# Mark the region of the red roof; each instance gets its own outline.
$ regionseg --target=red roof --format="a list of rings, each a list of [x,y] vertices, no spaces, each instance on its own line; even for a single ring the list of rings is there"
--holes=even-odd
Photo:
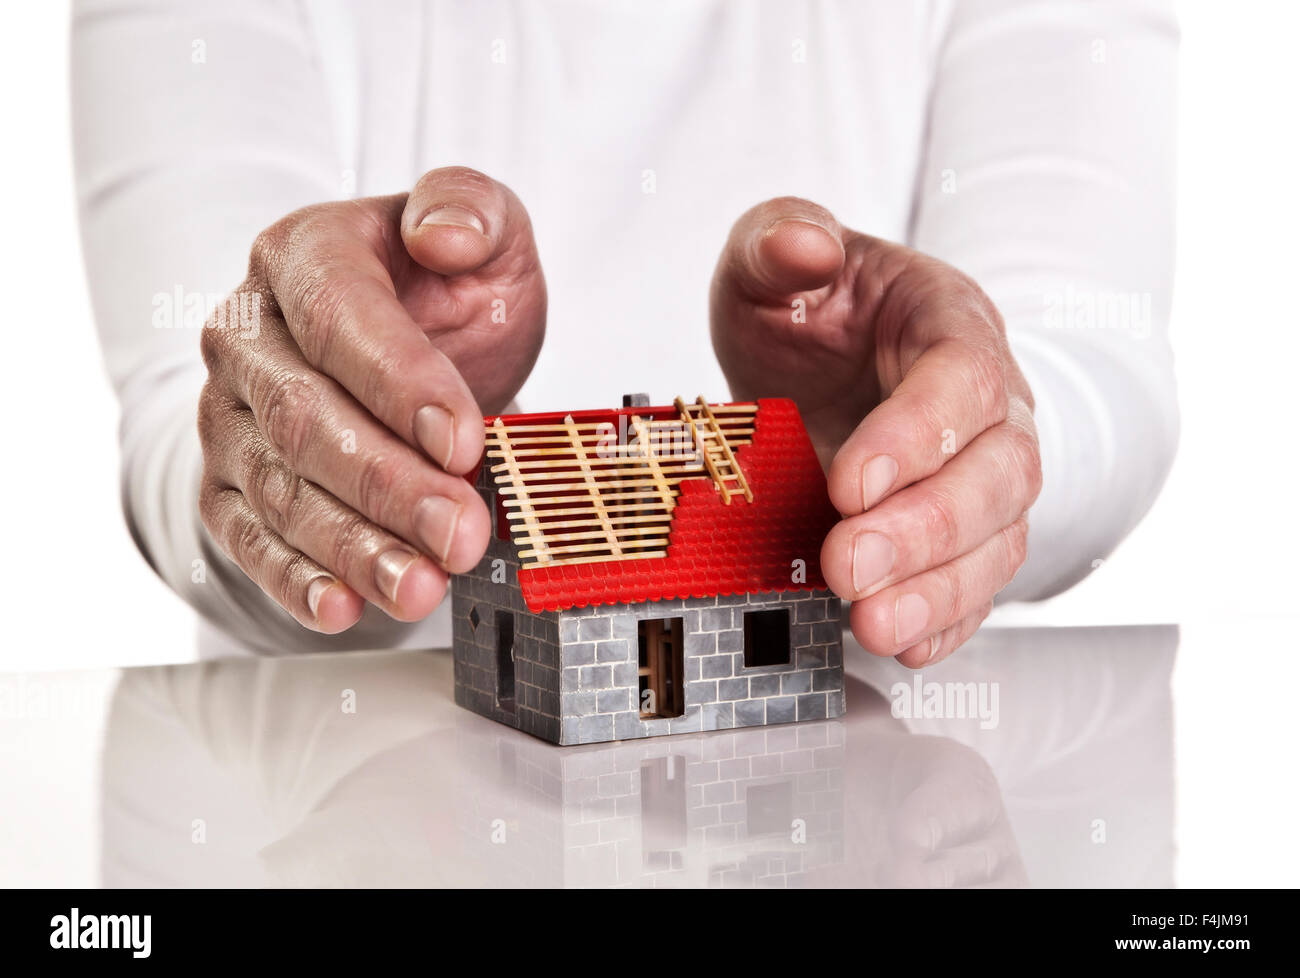
[[[518,577],[526,604],[533,613],[606,604],[826,588],[820,569],[821,542],[839,517],[828,499],[825,477],[794,402],[787,399],[759,399],[752,443],[738,447],[734,455],[753,493],[752,503],[739,496],[726,505],[709,477],[684,479],[673,514],[666,557],[522,568]],[[676,412],[670,407],[572,413],[578,421],[614,421],[622,414],[638,413],[643,417]],[[561,420],[565,413],[502,417],[506,424]],[[794,583],[795,560],[803,561],[803,581]]]

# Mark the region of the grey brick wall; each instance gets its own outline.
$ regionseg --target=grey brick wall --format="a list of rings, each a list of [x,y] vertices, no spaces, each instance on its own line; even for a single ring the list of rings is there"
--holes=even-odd
[[[626,604],[565,611],[559,614],[561,653],[561,744],[574,744],[838,717],[844,713],[842,644],[838,599],[828,591],[792,592]],[[638,624],[641,619],[678,617],[683,621],[685,711],[681,717],[640,719],[637,696]],[[789,664],[757,667],[744,666],[744,613],[774,609],[789,610],[791,653]]]
[[[560,654],[558,613],[535,615],[525,605],[516,579],[520,563],[512,543],[493,538],[482,561],[469,573],[453,576],[451,583],[455,701],[461,706],[552,742],[560,741]],[[514,615],[514,654],[515,694],[513,704],[498,700],[496,611]],[[477,483],[481,494],[492,507],[492,496],[487,484],[488,473],[485,465]],[[496,567],[504,569],[504,584],[492,580]],[[473,612],[477,612],[478,626],[473,625]]]

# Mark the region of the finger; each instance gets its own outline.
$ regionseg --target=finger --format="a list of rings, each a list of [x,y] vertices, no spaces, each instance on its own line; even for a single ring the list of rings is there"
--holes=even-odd
[[[418,621],[430,614],[445,595],[448,576],[414,548],[379,527],[318,486],[297,474],[266,442],[249,410],[229,405],[221,433],[205,447],[209,478],[239,489],[255,513],[288,543],[340,577],[347,585],[399,621]]]
[[[994,602],[990,601],[973,613],[967,616],[948,628],[917,643],[895,657],[898,662],[906,667],[917,669],[938,663],[951,654],[975,634],[992,610]]]
[[[840,521],[826,536],[820,562],[828,585],[843,599],[856,601],[970,551],[1028,510],[1041,486],[1041,469],[1032,418],[1026,406],[1013,404],[1008,420],[978,436],[969,446],[930,477],[893,494],[866,512]]]
[[[828,473],[828,491],[832,502],[844,516],[864,512],[894,491],[932,475],[983,432],[1006,419],[1009,411],[1004,359],[992,327],[971,329],[975,339],[945,339],[928,348],[913,364],[895,390],[864,418],[838,451]]]
[[[770,200],[749,210],[734,225],[719,261],[714,283],[715,289],[732,293],[751,302],[770,305],[781,304],[794,294],[820,289],[830,284],[845,264],[844,230],[828,210],[809,201],[793,197],[784,197]]]
[[[290,546],[256,514],[238,490],[205,479],[200,490],[200,511],[204,524],[219,547],[258,586],[305,627],[328,634],[344,631],[359,621],[364,605],[362,597],[304,554]]]
[[[240,394],[272,448],[297,474],[321,487],[371,521],[419,547],[445,570],[456,573],[471,569],[483,555],[490,533],[490,517],[484,504],[467,480],[443,471],[380,425],[334,381],[310,368],[283,335],[267,335],[257,358],[248,362]]]
[[[1001,794],[986,761],[970,748],[948,741],[942,750],[919,756],[904,754],[900,759],[915,765],[916,784],[894,805],[890,820],[893,839],[899,848],[934,853],[983,839],[1005,816]],[[918,738],[918,743],[941,743],[941,738]]]
[[[881,656],[894,656],[959,622],[986,605],[1010,582],[1025,560],[1028,521],[1021,517],[967,554],[887,588],[853,604],[850,611],[850,625],[856,639],[868,651]]]
[[[374,214],[360,226],[354,210],[328,210],[284,228],[284,221],[261,234],[254,246],[253,264],[271,290],[295,343],[312,366],[336,380],[378,419],[409,444],[420,448],[450,473],[467,473],[479,462],[483,448],[482,417],[471,391],[449,358],[433,345],[397,298],[387,262],[388,242],[373,228]],[[393,200],[394,220],[400,199]]]
[[[898,771],[898,785],[904,793],[890,814],[889,822],[895,855],[889,880],[895,885],[914,887],[965,886],[979,883],[1003,875],[1007,858],[1015,859],[1014,839],[1009,850],[1005,810],[999,787],[987,763],[975,751],[940,738],[919,736],[912,738],[920,749],[902,753],[897,762],[907,764],[908,771]],[[909,773],[915,786],[907,786]],[[980,851],[988,855],[984,860],[978,857]]]
[[[409,255],[426,268],[448,277],[484,270],[497,271],[496,265],[504,260],[516,264],[520,273],[537,267],[537,258],[529,217],[521,202],[508,187],[473,169],[458,166],[436,169],[423,175],[408,196],[401,217],[401,234]]]

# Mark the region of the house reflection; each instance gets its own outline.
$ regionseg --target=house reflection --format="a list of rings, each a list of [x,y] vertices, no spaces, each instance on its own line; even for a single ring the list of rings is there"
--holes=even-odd
[[[458,826],[463,844],[488,879],[511,879],[523,864],[550,866],[556,876],[550,882],[572,886],[791,886],[806,882],[809,872],[843,859],[845,726],[837,720],[767,728],[749,728],[682,737],[648,739],[560,751],[541,742],[491,734],[476,723],[458,730],[459,779],[455,796],[475,800],[462,808]]]

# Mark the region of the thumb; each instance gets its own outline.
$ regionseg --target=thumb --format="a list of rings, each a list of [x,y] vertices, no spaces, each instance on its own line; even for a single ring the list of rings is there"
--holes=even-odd
[[[760,305],[778,303],[794,294],[822,288],[834,280],[844,264],[843,230],[829,210],[796,196],[771,199],[749,210],[734,225],[715,271],[714,287]]]
[[[535,263],[536,257],[529,218],[521,202],[506,186],[471,168],[455,166],[432,170],[422,176],[408,196],[401,220],[401,234],[408,253],[419,264],[442,275],[453,276],[478,270],[509,254]]]

